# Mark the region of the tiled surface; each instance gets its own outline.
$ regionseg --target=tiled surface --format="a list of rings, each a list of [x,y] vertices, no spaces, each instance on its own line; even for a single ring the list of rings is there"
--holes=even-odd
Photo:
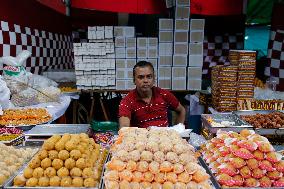
[[[243,34],[239,33],[235,34],[228,34],[212,36],[205,36],[204,41],[204,50],[203,54],[204,58],[203,65],[203,78],[210,78],[211,74],[211,69],[213,66],[220,65],[228,65],[229,63],[228,54],[229,56],[229,50],[232,49],[236,49],[240,50],[244,48],[244,43]]]
[[[277,90],[284,91],[284,31],[282,30],[279,30],[275,31],[271,31],[270,35],[270,39],[268,45],[268,54],[267,56],[268,60],[268,64],[265,70],[265,75],[269,76],[276,80],[277,84]]]
[[[28,50],[32,53],[31,57],[27,59],[26,64],[24,65],[27,71],[38,74],[50,68],[56,68],[63,69],[72,68],[73,66],[72,43],[71,36],[43,31],[6,22],[7,21],[1,21],[0,28],[0,57],[5,56],[15,56],[19,54],[22,50]],[[3,65],[0,65],[1,71]]]

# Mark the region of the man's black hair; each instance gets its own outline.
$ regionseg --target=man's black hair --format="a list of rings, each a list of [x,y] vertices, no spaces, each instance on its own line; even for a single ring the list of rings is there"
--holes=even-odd
[[[154,68],[152,63],[147,61],[140,61],[138,62],[137,62],[135,66],[133,68],[133,81],[135,81],[135,69],[138,67],[150,67],[152,69],[153,73],[154,76]]]

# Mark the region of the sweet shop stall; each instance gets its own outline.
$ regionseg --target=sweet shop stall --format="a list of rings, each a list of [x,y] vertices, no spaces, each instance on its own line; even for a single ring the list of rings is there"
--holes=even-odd
[[[175,0],[168,1],[160,0],[136,0],[129,1],[109,0],[105,2],[68,0],[61,1],[29,0],[23,1],[7,0],[0,3],[0,128],[0,188],[6,189],[59,188],[128,189],[183,189],[260,188],[284,188],[284,153],[283,140],[284,132],[283,93],[276,91],[281,88],[281,76],[276,80],[273,60],[267,71],[271,76],[265,84],[255,80],[257,67],[257,52],[252,50],[244,50],[239,33],[223,33],[222,24],[229,23],[242,22],[244,1],[240,0],[228,3],[220,0],[201,1]],[[110,111],[116,107],[114,102],[108,110],[104,105],[106,95],[121,94],[134,88],[132,80],[132,69],[136,62],[142,60],[150,61],[154,66],[156,73],[156,85],[176,93],[195,93],[203,88],[203,79],[208,77],[212,80],[208,94],[200,92],[199,101],[211,111],[201,115],[201,133],[194,132],[193,128],[180,124],[165,128],[153,126],[148,128],[128,127],[119,128],[116,114]],[[62,121],[70,108],[74,119]],[[102,111],[97,112],[97,101]],[[224,48],[221,55],[219,47]],[[214,33],[212,28],[220,31]]]

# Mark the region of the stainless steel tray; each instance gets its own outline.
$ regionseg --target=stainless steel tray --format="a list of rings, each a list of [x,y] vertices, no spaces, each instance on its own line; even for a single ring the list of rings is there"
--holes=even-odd
[[[24,163],[23,164],[17,171],[12,174],[11,175],[3,184],[4,185],[0,185],[0,188],[5,188],[5,184],[6,185],[18,175],[19,171],[23,169],[23,167],[27,166],[28,164],[37,153],[39,149],[40,148],[38,148],[34,146],[16,146],[14,147],[18,149],[23,148],[37,148],[37,152],[36,150],[35,152],[30,159],[29,159]]]
[[[221,186],[216,179],[214,175],[203,159],[204,158],[199,157],[198,159],[203,168],[205,168],[206,172],[212,177],[210,178],[213,184],[216,189],[226,189],[225,187],[221,187]],[[230,189],[283,189],[283,187],[237,187],[233,188],[235,187],[230,187]]]
[[[5,184],[3,188],[8,189],[73,189],[82,188],[86,189],[86,187],[24,187],[19,187],[13,186],[13,181],[16,176],[19,175],[23,174],[24,169],[29,165],[30,161],[25,164],[11,177],[8,180]],[[103,169],[101,175],[100,182],[97,187],[90,187],[87,189],[101,189],[102,181],[103,179],[103,175],[105,164],[107,161],[109,157],[109,151],[105,161],[104,162]]]
[[[239,116],[242,115],[254,115],[258,113],[259,114],[267,114],[275,112],[275,110],[242,110],[240,111],[233,111],[232,113]]]
[[[33,128],[24,135],[29,136],[52,136],[55,134],[61,134],[68,133],[73,134],[82,133],[86,133],[90,126],[89,124],[46,124],[44,125],[37,125],[37,126]]]
[[[215,134],[220,129],[226,131],[232,131],[239,132],[244,129],[253,129],[253,127],[249,124],[240,119],[239,117],[233,114],[202,114],[201,117],[203,127],[207,128],[211,133]],[[211,118],[212,118],[212,121],[214,121],[218,123],[220,123],[223,121],[234,121],[235,123],[236,124],[231,126],[225,127],[213,127],[210,122],[206,119]]]

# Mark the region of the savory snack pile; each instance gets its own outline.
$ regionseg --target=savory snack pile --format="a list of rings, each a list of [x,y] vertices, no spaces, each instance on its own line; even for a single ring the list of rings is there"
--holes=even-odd
[[[79,134],[65,134],[61,137],[60,135],[55,135],[44,142],[42,148],[29,164],[27,168],[25,168],[22,175],[19,175],[14,178],[14,186],[43,187],[51,186],[55,187],[59,186],[64,187],[94,187],[98,185],[99,180],[106,155],[105,151],[101,152],[100,146],[94,142],[94,140],[88,137],[88,135],[83,133]]]
[[[281,160],[282,156],[280,153],[277,153],[269,142],[267,138],[254,133],[254,131],[246,130],[242,130],[239,134],[235,132],[228,132],[219,130],[214,138],[202,148],[203,157],[211,170],[216,176],[217,181],[224,187],[284,187],[284,179],[283,175],[284,171],[284,160]]]
[[[106,170],[104,176],[105,185],[107,189],[126,189],[130,188],[135,189],[144,188],[161,189],[159,188],[175,189],[198,188],[198,187],[206,189],[212,188],[209,182],[209,176],[203,168],[198,164],[196,155],[192,146],[187,143],[187,141],[182,139],[177,132],[164,130],[150,130],[134,128],[122,128],[119,133],[119,137],[111,149],[112,153],[112,160],[106,164]]]
[[[25,148],[27,149],[21,148],[22,149],[17,149],[11,146],[7,146],[2,143],[0,143],[0,185],[4,185],[2,184],[13,174],[27,161],[32,157],[37,150],[38,149]]]
[[[32,125],[40,124],[45,123],[51,120],[52,116],[50,115],[46,109],[42,108],[28,108],[26,109],[10,109],[4,110],[4,111],[3,115],[0,115],[0,125],[7,126],[11,126]]]
[[[254,115],[241,115],[241,118],[245,121],[257,128],[283,128],[284,126],[284,113],[278,112],[271,112],[273,113],[265,114],[258,114],[258,113]]]

